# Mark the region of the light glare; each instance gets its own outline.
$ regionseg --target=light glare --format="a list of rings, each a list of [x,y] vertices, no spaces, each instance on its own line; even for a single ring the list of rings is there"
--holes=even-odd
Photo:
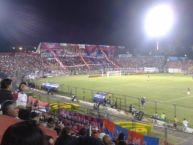
[[[152,8],[147,14],[145,21],[145,29],[148,36],[153,37],[159,38],[160,37],[167,34],[171,29],[173,25],[174,21],[174,15],[173,11],[169,5],[163,4],[162,5],[158,5]]]

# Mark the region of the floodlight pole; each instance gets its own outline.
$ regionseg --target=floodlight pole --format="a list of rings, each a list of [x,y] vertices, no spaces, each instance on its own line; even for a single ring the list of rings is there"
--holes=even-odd
[[[159,49],[159,41],[157,39],[156,44],[156,48],[158,52]]]

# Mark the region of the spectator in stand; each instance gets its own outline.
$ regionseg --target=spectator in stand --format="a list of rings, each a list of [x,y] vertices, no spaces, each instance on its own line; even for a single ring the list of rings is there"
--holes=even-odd
[[[31,112],[30,117],[31,120],[34,120],[38,125],[40,122],[40,115],[39,114],[35,112]]]
[[[16,103],[15,102],[11,100],[9,100],[5,101],[2,105],[1,108],[3,115],[5,115],[16,118],[18,117],[18,113],[19,109],[16,107]]]
[[[102,132],[103,133],[100,133],[98,138],[99,138],[100,141],[103,141],[103,138],[106,134]]]
[[[92,131],[92,132],[91,136],[96,139],[100,138],[99,137],[99,132],[95,131]]]
[[[50,118],[52,117],[48,118],[47,123],[47,127],[51,129],[55,129],[55,127],[56,127],[54,118]]]
[[[55,130],[56,131],[59,136],[64,127],[64,123],[63,125],[62,121],[59,121],[56,123]]]
[[[116,145],[127,145],[125,141],[121,141],[123,142],[120,142]],[[132,145],[134,144],[130,144],[128,145]]]
[[[124,139],[125,137],[124,133],[120,133],[118,136],[117,140],[116,141],[116,145],[126,145],[126,143]]]
[[[72,142],[73,139],[70,134],[70,128],[66,127],[62,130],[62,131],[57,140],[56,141],[55,145],[67,145]]]
[[[79,136],[88,136],[89,135],[89,131],[85,128],[83,128],[85,127],[81,128],[79,132]]]
[[[113,145],[114,144],[111,139],[108,135],[105,135],[103,138],[103,144],[106,145]]]
[[[19,119],[25,120],[27,120],[25,121],[30,120],[30,116],[31,112],[27,109],[21,109],[20,107],[19,112],[19,116],[18,114]]]
[[[5,132],[2,139],[1,145],[48,145],[46,144],[45,143],[45,137],[41,129],[37,126],[35,122],[29,121],[23,121],[25,122],[20,122],[13,125],[8,128]]]
[[[12,89],[12,80],[10,79],[3,79],[1,82],[0,98],[0,104],[1,104],[7,100],[13,100],[13,96],[11,91]]]
[[[90,137],[80,137],[70,143],[70,145],[103,145],[102,142],[101,142],[98,140],[94,138]]]
[[[26,108],[27,106],[27,102],[28,98],[26,92],[25,94],[26,87],[27,89],[27,84],[25,82],[21,82],[19,86],[18,91],[16,103],[18,107],[22,108]]]
[[[45,144],[48,145],[55,145],[53,137],[46,135],[45,143],[46,142]]]

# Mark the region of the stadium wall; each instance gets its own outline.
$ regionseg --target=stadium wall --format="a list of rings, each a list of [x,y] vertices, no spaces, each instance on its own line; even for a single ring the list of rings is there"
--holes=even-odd
[[[183,70],[179,68],[168,68],[168,73],[183,73]]]
[[[144,67],[144,72],[147,73],[158,73],[159,71],[159,69],[155,67]]]

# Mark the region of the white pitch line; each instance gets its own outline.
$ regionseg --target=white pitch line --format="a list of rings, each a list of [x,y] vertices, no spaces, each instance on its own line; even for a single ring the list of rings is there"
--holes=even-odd
[[[186,97],[175,98],[177,99],[172,99],[165,101],[162,102],[171,102],[181,100],[192,98],[193,98],[193,96],[184,96]]]

